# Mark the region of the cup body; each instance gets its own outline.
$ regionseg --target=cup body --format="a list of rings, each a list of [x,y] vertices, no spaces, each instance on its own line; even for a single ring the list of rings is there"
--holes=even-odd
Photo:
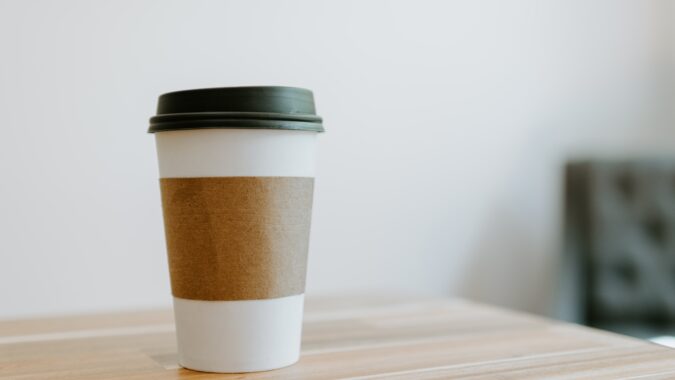
[[[155,132],[170,271],[173,291],[179,362],[183,367],[201,371],[225,373],[263,371],[291,365],[299,359],[302,324],[306,262],[314,173],[317,132],[279,129],[193,129]]]

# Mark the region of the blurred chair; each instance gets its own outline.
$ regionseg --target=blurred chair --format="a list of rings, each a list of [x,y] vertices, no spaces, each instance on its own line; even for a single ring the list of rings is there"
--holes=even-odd
[[[587,325],[644,338],[662,335],[675,335],[675,160],[599,161],[575,161],[567,165],[565,173],[565,227],[562,297],[567,318]]]

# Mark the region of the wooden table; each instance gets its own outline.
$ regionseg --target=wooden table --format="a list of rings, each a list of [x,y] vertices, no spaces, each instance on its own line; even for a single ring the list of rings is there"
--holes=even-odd
[[[298,364],[280,370],[243,375],[221,375],[196,372],[179,368],[176,361],[176,350],[172,314],[168,310],[33,320],[0,322],[0,379],[335,379],[339,378],[380,379],[675,379],[675,350],[627,337],[460,300],[440,299],[418,299],[405,301],[381,298],[354,298],[312,299],[307,300],[302,356]]]

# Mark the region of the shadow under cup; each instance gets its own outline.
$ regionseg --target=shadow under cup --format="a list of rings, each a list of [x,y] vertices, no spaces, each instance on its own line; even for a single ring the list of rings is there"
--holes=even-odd
[[[187,368],[211,372],[244,372],[268,370],[293,364],[299,358],[307,258],[314,179],[315,146],[318,133],[323,131],[320,118],[315,115],[312,93],[307,90],[284,87],[238,87],[182,91],[160,96],[157,116],[152,118],[150,132],[155,133],[159,164],[163,212],[176,324],[180,365]]]

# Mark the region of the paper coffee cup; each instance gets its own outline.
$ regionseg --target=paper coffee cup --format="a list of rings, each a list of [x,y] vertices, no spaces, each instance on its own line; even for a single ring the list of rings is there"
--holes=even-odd
[[[268,370],[291,365],[299,359],[307,257],[314,177],[316,135],[323,130],[320,117],[316,115],[312,92],[303,89],[286,87],[235,87],[181,91],[164,94],[159,98],[157,115],[151,118],[150,132],[155,134],[159,165],[161,193],[178,344],[179,363],[186,368],[210,372],[247,372]]]

